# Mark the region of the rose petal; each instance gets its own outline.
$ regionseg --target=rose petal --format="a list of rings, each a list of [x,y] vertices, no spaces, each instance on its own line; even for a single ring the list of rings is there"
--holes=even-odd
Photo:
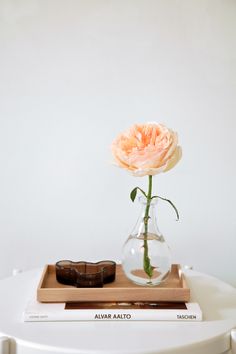
[[[181,149],[178,145],[178,137],[176,133],[162,124],[151,122],[153,123],[141,124],[134,124],[129,130],[117,136],[112,145],[112,152],[116,162],[120,167],[129,170],[134,176],[154,175],[169,170],[175,166],[181,157]]]
[[[166,172],[173,168],[179,161],[181,159],[182,155],[182,150],[180,146],[178,146],[170,160],[169,159],[166,167],[164,170],[164,172]]]

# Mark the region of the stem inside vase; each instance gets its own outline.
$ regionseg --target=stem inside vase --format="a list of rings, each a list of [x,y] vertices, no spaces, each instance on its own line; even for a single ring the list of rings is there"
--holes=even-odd
[[[153,267],[152,267],[148,252],[148,232],[149,212],[150,208],[152,193],[152,175],[149,175],[148,177],[149,182],[148,186],[147,201],[145,210],[144,221],[144,243],[143,247],[144,247],[143,267],[146,274],[151,278],[153,274]]]

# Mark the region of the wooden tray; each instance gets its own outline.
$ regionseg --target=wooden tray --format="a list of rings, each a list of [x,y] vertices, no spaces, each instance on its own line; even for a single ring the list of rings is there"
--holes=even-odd
[[[117,265],[116,270],[116,280],[112,283],[107,284],[102,288],[77,288],[73,286],[60,284],[56,279],[55,265],[46,265],[43,272],[37,291],[37,300],[41,302],[67,302],[90,301],[160,301],[183,302],[188,302],[190,299],[190,290],[187,286],[184,276],[181,271],[179,265],[173,263],[170,275],[166,281],[157,286],[153,287],[135,285],[127,279],[123,272],[121,265]]]

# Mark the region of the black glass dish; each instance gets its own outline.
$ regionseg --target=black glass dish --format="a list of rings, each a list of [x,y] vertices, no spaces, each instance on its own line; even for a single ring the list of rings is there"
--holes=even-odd
[[[95,263],[82,261],[75,262],[68,260],[61,260],[56,263],[56,275],[57,281],[63,284],[68,285],[72,285],[76,287],[103,287],[104,284],[112,282],[115,280],[116,269],[116,265],[115,261],[105,260]]]

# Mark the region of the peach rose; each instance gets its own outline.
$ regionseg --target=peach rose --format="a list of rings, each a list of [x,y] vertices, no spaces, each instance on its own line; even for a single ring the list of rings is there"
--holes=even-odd
[[[112,143],[112,152],[116,162],[119,166],[130,171],[135,176],[155,175],[159,173],[167,171],[174,167],[181,158],[182,154],[181,148],[178,144],[178,137],[176,133],[162,124],[154,123],[139,124],[135,124],[126,131],[118,136]]]

